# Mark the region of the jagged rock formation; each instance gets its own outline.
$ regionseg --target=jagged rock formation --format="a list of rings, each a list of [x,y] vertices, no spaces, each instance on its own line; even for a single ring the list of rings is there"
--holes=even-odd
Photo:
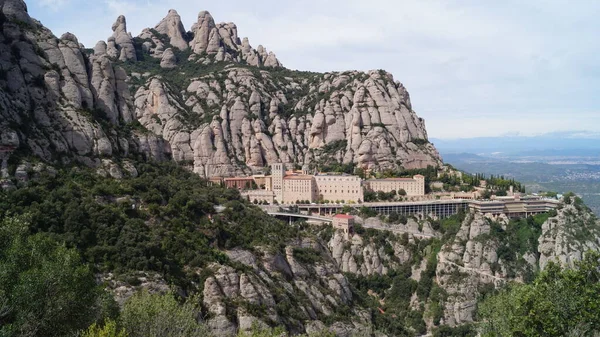
[[[138,119],[146,127],[171,142],[176,160],[193,160],[195,172],[210,175],[228,175],[240,170],[236,163],[244,163],[250,171],[278,162],[293,164],[309,164],[325,156],[330,156],[343,163],[355,163],[365,168],[380,169],[399,167],[417,168],[440,164],[439,156],[431,144],[416,142],[428,138],[422,121],[412,112],[408,94],[402,85],[393,81],[392,75],[378,71],[366,73],[353,72],[300,76],[275,78],[268,72],[254,72],[249,68],[230,67],[192,80],[178,99],[178,93],[168,89],[168,82],[158,77],[151,77],[146,81],[150,85],[140,87],[135,98],[145,98],[145,104],[136,99]],[[198,127],[190,128],[190,123],[177,118],[183,111],[203,121]],[[328,144],[342,144],[334,151],[328,150]],[[161,102],[161,109],[155,110],[154,102]],[[163,88],[157,92],[151,89],[159,87]]]
[[[318,241],[304,239],[287,246],[285,256],[264,251],[261,257],[247,251],[239,250],[227,252],[230,258],[249,267],[252,272],[241,272],[227,266],[213,265],[208,268],[214,271],[214,276],[208,277],[204,283],[203,303],[211,315],[207,323],[217,336],[226,336],[235,335],[238,330],[246,331],[251,330],[253,324],[265,326],[269,323],[298,327],[298,332],[306,331],[307,326],[318,324],[324,326],[319,320],[333,315],[338,307],[351,303],[353,296],[347,280],[331,260],[326,249]],[[344,330],[357,331],[368,328],[369,320],[362,317],[360,308],[355,308],[355,320],[351,323],[340,323],[330,328],[340,336],[350,335]],[[324,259],[311,265],[300,262],[294,255],[295,248],[313,249],[322,253]],[[250,306],[240,306],[232,313],[226,304],[231,301],[248,303]],[[253,307],[265,307],[267,311],[256,318],[257,312],[250,312]],[[282,289],[275,294],[271,289]],[[294,310],[293,314],[281,310]],[[233,321],[229,319],[232,315],[237,318]]]
[[[442,309],[435,324],[431,318],[434,314],[430,314],[426,322],[429,328],[439,324],[453,326],[475,322],[478,299],[482,294],[511,282],[526,282],[531,280],[535,272],[544,269],[550,260],[572,268],[576,261],[580,261],[586,252],[600,250],[600,222],[588,208],[577,197],[569,196],[555,214],[542,223],[536,232],[533,222],[521,221],[519,227],[504,216],[496,216],[473,213],[467,214],[456,233],[448,239],[431,228],[430,220],[409,219],[406,225],[396,224],[385,224],[376,218],[365,220],[365,226],[393,231],[397,236],[386,235],[384,241],[371,235],[355,235],[347,240],[341,232],[335,233],[329,243],[333,259],[342,271],[364,277],[375,275],[387,275],[409,265],[411,278],[419,283],[426,272],[426,261],[415,259],[419,254],[427,253],[427,249],[420,253],[415,247],[424,245],[429,236],[442,239],[443,244],[436,256],[436,263],[433,272],[435,285],[441,289],[444,295],[440,305]],[[431,300],[416,299],[414,292],[411,304],[416,308],[423,304],[426,314],[433,306]],[[522,236],[531,231],[531,237]],[[385,303],[385,294],[379,294]]]
[[[550,261],[557,262],[566,267],[573,267],[575,262],[581,260],[584,254],[588,251],[600,251],[600,232],[599,221],[590,209],[587,208],[578,198],[566,196],[570,200],[560,209],[559,209],[556,216],[548,219],[542,226],[542,234],[539,239],[539,243],[538,250],[540,254],[539,259],[539,265],[542,270]]]
[[[317,74],[285,70],[274,55],[261,46],[253,50],[247,38],[239,39],[236,25],[229,23],[216,24],[209,12],[202,12],[190,32],[186,32],[178,13],[173,10],[153,29],[146,29],[135,39],[127,32],[126,19],[121,15],[112,27],[113,35],[105,42],[99,41],[91,52],[84,49],[73,34],[67,33],[58,39],[38,22],[30,18],[23,0],[4,0],[2,4],[2,34],[0,42],[0,86],[1,128],[5,145],[28,152],[47,161],[76,161],[95,166],[101,165],[99,157],[138,155],[159,160],[170,158],[188,163],[197,172],[204,175],[229,175],[257,171],[272,163],[309,164],[323,158],[373,169],[422,167],[441,164],[441,160],[435,148],[428,142],[423,120],[415,115],[406,89],[389,74],[382,71]]]
[[[172,69],[176,67],[177,65],[177,59],[171,48],[167,48],[164,52],[162,56],[161,62],[160,64],[161,68],[168,69]]]
[[[90,166],[103,166],[101,158],[118,154],[127,156],[131,153],[137,153],[149,158],[164,159],[164,142],[161,138],[147,134],[126,134],[103,123],[108,122],[116,127],[134,120],[132,98],[128,90],[127,73],[110,59],[107,44],[99,43],[95,48],[97,55],[86,55],[76,37],[70,33],[63,34],[59,40],[37,21],[28,16],[24,2],[20,0],[7,0],[2,2],[2,33],[0,37],[0,115],[1,145],[17,152],[29,154],[51,163],[59,160],[64,163],[78,161]],[[121,55],[129,55],[132,49],[119,37]],[[124,31],[124,19],[114,28],[117,35]]]
[[[273,52],[268,52],[261,44],[256,51],[250,46],[248,38],[244,38],[243,43],[238,36],[237,26],[233,23],[222,23],[216,24],[211,14],[207,11],[202,11],[198,16],[198,21],[192,26],[191,31],[194,36],[193,40],[188,44],[195,55],[191,58],[195,59],[197,55],[208,54],[210,57],[214,55],[216,61],[234,61],[239,62],[244,61],[249,65],[258,67],[262,66],[276,68],[283,67]],[[201,57],[198,61],[205,63],[209,60]]]
[[[121,15],[118,17],[116,22],[112,25],[113,34],[108,40],[107,52],[110,57],[117,58],[121,61],[131,60],[135,61],[137,58],[132,36],[127,30],[125,17]]]
[[[337,321],[327,327],[322,320],[331,319],[342,306],[352,305],[354,298],[349,282],[334,263],[327,249],[317,240],[305,238],[290,243],[286,248],[285,254],[273,253],[266,249],[258,249],[259,253],[238,249],[225,252],[231,260],[246,266],[245,270],[237,270],[229,266],[214,263],[203,269],[196,270],[198,275],[209,274],[203,282],[202,303],[209,317],[205,323],[211,329],[215,336],[237,336],[239,331],[251,331],[254,325],[265,327],[271,325],[286,326],[294,333],[318,332],[329,330],[340,336],[351,336],[362,331],[367,331],[372,323],[367,310],[354,305],[351,315],[344,321]],[[160,275],[141,272],[135,276],[139,285],[133,286],[121,281],[116,280],[113,274],[98,275],[98,281],[107,286],[111,291],[120,305],[139,290],[144,289],[152,293],[165,293],[169,291],[168,285]],[[310,249],[320,256],[319,261],[310,264],[299,260],[295,255],[295,249]]]
[[[176,10],[170,9],[168,14],[160,23],[156,25],[155,30],[160,34],[166,35],[169,39],[169,43],[174,47],[184,50],[188,48],[188,44],[185,36],[186,32],[180,17]]]
[[[445,244],[438,255],[438,262],[436,270],[437,282],[448,294],[445,306],[443,324],[454,326],[460,324],[473,322],[476,309],[477,299],[483,288],[487,286],[499,286],[509,279],[506,272],[508,267],[498,256],[497,251],[500,245],[494,238],[490,237],[491,222],[495,220],[502,225],[506,226],[508,220],[504,217],[497,219],[490,219],[481,214],[470,214],[463,222],[453,241]]]

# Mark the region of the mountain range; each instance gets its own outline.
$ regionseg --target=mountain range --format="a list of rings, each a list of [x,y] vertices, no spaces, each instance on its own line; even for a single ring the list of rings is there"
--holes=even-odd
[[[125,17],[119,16],[112,27],[113,34],[90,49],[85,49],[71,32],[58,37],[28,15],[25,3],[21,0],[4,0],[3,5],[3,31],[0,52],[0,144],[18,154],[28,154],[50,163],[82,163],[87,166],[108,169],[123,166],[111,158],[137,157],[161,161],[172,159],[204,176],[248,174],[279,161],[290,166],[303,166],[324,158],[369,169],[404,168],[408,169],[439,165],[442,161],[436,149],[429,143],[423,120],[413,110],[407,90],[386,71],[318,73],[287,70],[273,53],[260,46],[253,48],[247,38],[240,39],[235,23],[215,23],[209,12],[201,11],[196,22],[187,31],[174,9],[153,28],[144,29],[139,36],[133,37],[127,30]]]
[[[0,336],[98,336],[94,330],[113,328],[114,336],[184,336],[189,327],[197,336],[232,336],[275,326],[286,330],[272,335],[343,336],[476,336],[479,302],[507,284],[529,283],[553,262],[565,268],[574,268],[588,250],[600,250],[600,222],[576,195],[566,195],[556,210],[524,219],[466,211],[441,219],[434,214],[373,214],[368,208],[347,206],[358,222],[350,234],[332,227],[278,221],[242,197],[238,191],[211,184],[204,177],[257,173],[277,161],[290,167],[332,162],[373,170],[439,167],[444,163],[427,134],[424,120],[415,115],[407,89],[384,70],[317,73],[287,70],[275,54],[240,37],[234,23],[216,23],[208,11],[201,12],[188,30],[175,10],[169,11],[161,22],[134,37],[127,29],[126,17],[119,16],[112,27],[113,34],[89,50],[70,32],[58,37],[29,15],[24,0],[0,0],[0,158],[1,162],[0,225]],[[566,323],[552,335],[576,333],[587,327],[560,316]],[[446,180],[469,186],[457,173]],[[435,168],[424,170],[431,180],[438,179]],[[595,315],[595,301],[581,301]],[[582,292],[560,293],[567,300]],[[550,276],[561,274],[552,266]]]
[[[600,136],[597,132],[581,131],[565,131],[561,132],[553,132],[539,135],[531,136],[508,134],[502,136],[492,137],[461,138],[451,139],[436,139],[432,138],[431,140],[441,152],[450,153],[465,153],[509,155],[554,155],[558,156],[575,155],[598,155],[600,148]]]

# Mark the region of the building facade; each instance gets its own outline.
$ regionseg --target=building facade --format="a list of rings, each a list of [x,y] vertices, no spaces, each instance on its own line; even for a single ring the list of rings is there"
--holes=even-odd
[[[251,177],[236,177],[232,178],[224,178],[224,184],[226,188],[230,188],[237,189],[241,190],[252,189],[254,184],[255,184],[255,180]]]
[[[346,175],[326,175],[316,175],[315,179],[317,187],[317,200],[339,201],[360,203],[364,200],[362,184],[362,180],[358,176]]]
[[[284,164],[272,164],[271,176],[264,177],[265,185],[265,190],[274,192],[274,200],[281,204],[294,204],[298,202],[305,202],[314,203],[321,200],[352,202],[358,203],[363,201],[363,194],[362,181],[359,176],[326,174],[309,175],[307,170],[299,171],[286,171]]]
[[[333,220],[332,225],[334,229],[341,230],[344,232],[346,238],[347,240],[352,233],[353,235],[354,229],[354,217],[350,215],[342,214],[338,214],[333,217]]]
[[[244,191],[241,191],[241,196],[245,198],[249,201],[251,202],[255,202],[255,201],[259,203],[265,202],[269,204],[273,204],[274,200],[274,194],[272,191],[262,190],[248,190]]]
[[[283,204],[293,204],[299,202],[304,202],[308,201],[310,203],[316,201],[317,189],[315,182],[314,176],[299,174],[294,174],[290,175],[286,175],[283,180]]]
[[[394,191],[399,192],[400,190],[404,190],[407,196],[425,196],[425,177],[421,175],[416,175],[411,178],[397,178],[375,179],[370,179],[365,182],[365,187],[373,191],[378,192],[380,191],[388,193]]]
[[[279,203],[284,203],[283,196],[283,178],[285,177],[286,173],[284,165],[285,164],[279,163],[272,165],[271,180],[271,190],[273,191],[275,200]]]

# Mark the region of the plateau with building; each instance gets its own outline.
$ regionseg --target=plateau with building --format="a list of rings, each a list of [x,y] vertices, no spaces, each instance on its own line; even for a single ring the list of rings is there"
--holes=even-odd
[[[528,216],[547,212],[557,207],[558,201],[554,199],[523,195],[510,188],[506,197],[495,196],[488,200],[482,200],[482,193],[487,188],[485,180],[480,182],[480,186],[469,192],[434,193],[426,194],[426,183],[424,175],[415,175],[411,178],[362,179],[358,176],[339,173],[310,173],[306,168],[302,170],[287,170],[283,164],[273,164],[271,168],[271,174],[224,178],[214,177],[209,180],[213,183],[240,190],[241,195],[251,201],[265,205],[278,205],[282,207],[289,205],[297,205],[301,213],[306,215],[333,216],[339,215],[344,209],[366,207],[384,216],[393,212],[403,215],[419,215],[443,218],[462,211],[472,211],[495,215],[504,214],[510,217]],[[407,201],[364,202],[364,190],[389,193],[404,191]],[[333,218],[334,227],[344,230],[346,234],[350,233],[353,223],[347,215]]]
[[[251,201],[271,204],[275,203],[285,205],[303,203],[323,203],[323,202],[356,204],[364,201],[364,189],[387,192],[405,190],[407,196],[425,196],[425,177],[421,175],[416,175],[412,178],[396,178],[363,180],[359,176],[339,173],[320,173],[310,174],[307,168],[300,171],[287,170],[283,164],[272,164],[270,175],[256,175],[245,177],[232,177],[228,178],[214,177],[210,178],[211,183],[222,184],[226,187],[239,189],[243,197]]]

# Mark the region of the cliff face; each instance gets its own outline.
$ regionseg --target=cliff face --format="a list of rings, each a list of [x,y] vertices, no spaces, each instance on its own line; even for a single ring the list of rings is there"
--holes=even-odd
[[[370,311],[357,305],[355,295],[348,280],[337,267],[328,252],[319,239],[307,237],[289,242],[285,249],[285,253],[275,253],[264,247],[259,247],[254,251],[237,249],[224,252],[236,268],[214,263],[205,268],[192,271],[199,277],[201,289],[202,306],[205,312],[205,322],[215,336],[237,336],[239,331],[251,331],[253,327],[286,326],[293,334],[315,333],[327,330],[334,332],[336,336],[354,336],[359,333],[371,332],[372,326]],[[144,289],[154,293],[168,292],[169,286],[159,274],[141,273],[136,276],[139,285],[135,286],[116,280],[113,274],[103,275],[98,278],[111,289],[117,301],[122,304],[139,289]]]
[[[401,288],[409,294],[411,310],[418,312],[429,329],[439,325],[456,326],[475,322],[477,303],[481,296],[510,282],[530,282],[537,271],[544,269],[550,260],[566,267],[573,267],[575,262],[581,260],[587,251],[598,251],[600,247],[600,222],[578,197],[571,196],[565,198],[556,213],[538,216],[534,218],[516,220],[473,213],[467,214],[454,231],[446,228],[451,221],[414,220],[409,219],[407,224],[383,224],[377,219],[366,219],[364,225],[381,230],[361,233],[346,241],[341,233],[336,233],[329,242],[332,257],[342,271],[356,275],[361,279],[368,279],[378,275],[392,275],[392,280],[397,279],[399,273],[414,280],[419,285]],[[394,299],[397,295],[396,284],[391,283],[389,288],[377,293],[383,304]],[[419,288],[430,288],[429,292],[420,291]],[[395,233],[381,234],[386,229]],[[393,310],[394,306],[384,309]]]
[[[59,39],[37,21],[28,16],[24,2],[17,0],[7,0],[0,3],[2,9],[0,43],[0,145],[20,153],[28,153],[52,163],[82,162],[89,165],[100,166],[102,157],[126,156],[132,153],[142,154],[150,158],[164,159],[165,142],[157,136],[149,133],[135,134],[125,131],[123,127],[134,120],[133,100],[128,90],[127,74],[107,56],[87,55],[73,34],[66,33]]]
[[[101,158],[137,156],[155,160],[173,159],[188,165],[200,174],[226,175],[259,170],[266,165],[277,162],[302,165],[324,160],[354,164],[366,168],[418,168],[442,163],[438,153],[428,141],[424,123],[413,111],[407,90],[388,73],[382,71],[317,74],[286,70],[274,55],[262,46],[253,49],[247,38],[239,39],[236,24],[227,23],[216,24],[208,12],[202,12],[190,31],[186,31],[177,12],[172,10],[155,28],[145,30],[136,38],[127,31],[126,19],[120,16],[112,27],[113,33],[106,42],[100,41],[93,50],[84,48],[73,34],[67,33],[58,38],[27,14],[23,0],[5,0],[0,3],[2,8],[0,43],[0,115],[1,145],[32,154],[48,162],[81,162],[91,166],[102,166]]]
[[[591,250],[596,251],[600,251],[600,230],[599,221],[591,210],[585,206],[579,198],[573,197],[566,197],[568,201],[560,208],[554,217],[548,219],[543,225],[542,230],[542,234],[539,239],[538,250],[540,254],[539,259],[539,265],[542,269],[551,261],[557,262],[566,267],[573,267],[575,262],[581,260],[585,252]]]

